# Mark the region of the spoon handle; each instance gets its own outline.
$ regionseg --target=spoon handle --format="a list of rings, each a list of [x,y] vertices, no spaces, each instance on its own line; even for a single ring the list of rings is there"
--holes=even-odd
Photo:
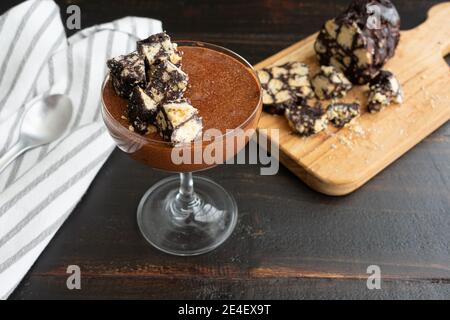
[[[19,141],[0,157],[0,173],[2,173],[8,166],[14,160],[28,149],[29,149],[29,147],[21,141]]]

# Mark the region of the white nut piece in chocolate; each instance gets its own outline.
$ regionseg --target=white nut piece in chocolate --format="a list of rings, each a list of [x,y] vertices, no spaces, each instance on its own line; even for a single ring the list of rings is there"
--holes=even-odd
[[[328,122],[327,116],[325,112],[319,106],[315,107],[314,108],[306,105],[293,108],[286,109],[285,116],[287,120],[290,127],[297,133],[302,136],[310,136],[314,134],[318,133],[326,129]]]
[[[340,72],[332,66],[322,66],[320,71],[311,81],[316,95],[319,99],[323,100],[328,99],[334,99],[343,98],[352,87],[352,85],[348,79]]]
[[[263,89],[263,107],[266,112],[273,114],[284,114],[285,109],[295,106],[296,102],[300,99],[309,99],[314,97],[314,93],[312,89],[309,77],[309,69],[307,65],[299,62],[289,62],[279,66],[268,67],[257,72]]]
[[[392,72],[386,70],[382,70],[375,78],[371,80],[370,85],[370,92],[368,102],[368,110],[372,113],[379,112],[384,108],[394,103],[399,104],[403,104],[403,91],[399,82]]]
[[[341,70],[353,84],[367,84],[379,71],[389,58],[394,56],[400,37],[400,17],[394,5],[388,0],[353,0],[348,9],[337,17],[326,22],[321,30],[315,43],[315,50],[321,65],[332,65]]]
[[[327,116],[329,121],[337,128],[341,128],[350,123],[352,120],[360,115],[360,105],[357,103],[332,103],[327,108]]]
[[[178,51],[177,44],[171,42],[170,36],[167,33],[163,32],[158,34],[153,35],[146,39],[137,42],[137,47],[140,54],[145,58],[148,65],[150,66],[160,61],[168,60],[175,65],[180,66],[181,64],[182,56],[180,52]]]
[[[156,123],[159,133],[165,140],[169,141],[175,146],[189,143],[200,137],[203,127],[202,118],[199,117],[198,110],[194,107],[185,99],[181,99],[181,100],[165,103],[158,107],[158,112],[156,118]]]

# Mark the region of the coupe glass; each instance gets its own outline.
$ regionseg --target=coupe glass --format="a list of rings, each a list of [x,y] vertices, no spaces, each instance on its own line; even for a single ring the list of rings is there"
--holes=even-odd
[[[218,247],[231,235],[237,223],[238,211],[236,202],[230,193],[213,181],[207,178],[198,176],[193,177],[192,172],[208,169],[220,163],[202,163],[173,165],[172,156],[173,147],[167,142],[140,135],[131,131],[113,116],[105,104],[103,97],[103,90],[110,84],[107,76],[102,89],[102,115],[107,128],[119,148],[128,154],[134,159],[160,170],[179,173],[179,176],[172,176],[161,181],[152,186],[145,194],[140,201],[137,212],[137,221],[141,232],[146,240],[156,248],[170,254],[182,256],[192,256],[206,253]],[[192,153],[202,152],[207,145],[214,143],[218,146],[226,148],[224,141],[235,141],[231,154],[225,153],[232,157],[245,147],[250,138],[245,133],[256,128],[261,112],[262,100],[261,87],[257,79],[256,73],[251,65],[243,58],[230,50],[211,44],[194,41],[177,41],[179,46],[198,46],[214,50],[227,55],[237,60],[254,75],[259,87],[260,97],[251,114],[239,127],[228,131],[220,137],[208,142],[196,143],[179,147]]]

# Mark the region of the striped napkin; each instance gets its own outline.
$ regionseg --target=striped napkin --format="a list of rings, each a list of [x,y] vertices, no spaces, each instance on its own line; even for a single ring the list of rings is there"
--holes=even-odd
[[[135,50],[135,40],[162,31],[161,22],[153,19],[129,17],[83,30],[67,39],[58,6],[52,1],[29,0],[11,9],[0,17],[0,95],[0,155],[16,142],[18,135],[17,124],[32,99],[48,94],[63,93],[70,96],[75,109],[68,134],[55,143],[32,150],[20,157],[0,175],[0,298],[6,299],[19,283],[79,201],[114,148],[114,143],[106,131],[101,118],[100,107],[101,84],[107,71],[105,62],[108,58]]]

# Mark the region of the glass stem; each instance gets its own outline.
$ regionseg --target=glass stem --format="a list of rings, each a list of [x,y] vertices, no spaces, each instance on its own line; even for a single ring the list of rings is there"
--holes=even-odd
[[[180,173],[180,184],[179,191],[177,197],[177,198],[180,202],[185,204],[188,207],[195,201],[194,185],[193,181],[193,177],[191,172],[187,172],[189,173]],[[188,208],[183,208],[183,209],[187,209]]]
[[[179,189],[174,201],[171,206],[172,212],[173,217],[178,220],[183,221],[188,223],[194,219],[199,207],[202,203],[194,191],[194,186],[192,174],[191,172],[188,173],[180,173],[180,184]]]

